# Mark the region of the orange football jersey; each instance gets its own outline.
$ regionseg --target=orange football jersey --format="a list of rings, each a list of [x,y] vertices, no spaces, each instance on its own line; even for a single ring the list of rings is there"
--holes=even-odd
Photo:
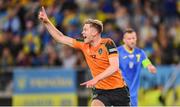
[[[94,47],[90,46],[89,44],[85,44],[83,41],[76,39],[73,40],[73,47],[76,48],[81,49],[83,53],[91,71],[92,76],[95,77],[98,75],[103,72],[110,66],[109,59],[111,57],[117,56],[118,59],[118,53],[116,47],[114,43],[111,39],[107,38],[103,38],[98,46]],[[103,89],[107,90],[108,89],[112,89],[124,87],[125,83],[121,74],[120,70],[119,70],[115,72],[111,75],[112,76],[107,77],[102,80],[101,80],[97,83],[95,87],[99,89]]]

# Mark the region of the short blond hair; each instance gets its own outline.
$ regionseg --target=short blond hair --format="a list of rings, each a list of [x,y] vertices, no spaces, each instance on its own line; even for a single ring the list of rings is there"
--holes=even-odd
[[[103,25],[102,21],[94,19],[88,19],[83,23],[86,24],[90,24],[91,27],[93,27],[97,29],[99,33],[102,33],[103,31]]]

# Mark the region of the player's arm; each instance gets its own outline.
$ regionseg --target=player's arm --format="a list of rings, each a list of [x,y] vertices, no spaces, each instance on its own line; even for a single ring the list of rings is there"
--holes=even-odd
[[[103,72],[94,78],[95,80],[99,81],[111,75],[119,69],[119,61],[117,49],[115,43],[111,40],[109,40],[106,44],[106,46],[105,44],[108,54],[108,55],[110,66]]]
[[[116,56],[109,58],[109,60],[110,66],[103,72],[94,78],[96,81],[99,81],[111,75],[119,69],[119,60],[118,56]]]
[[[142,61],[143,67],[148,69],[148,71],[154,74],[156,73],[156,68],[147,57],[146,59]]]
[[[110,65],[109,66],[105,71],[95,77],[93,77],[95,78],[91,80],[83,83],[79,85],[86,85],[86,87],[91,87],[95,86],[96,83],[101,80],[111,75],[119,69],[119,60],[117,50],[115,45],[113,41],[111,41],[107,43],[106,46],[108,52],[109,62]]]
[[[109,60],[110,66],[103,72],[97,76],[93,79],[86,82],[79,84],[82,85],[86,85],[87,88],[91,88],[95,86],[97,82],[111,75],[119,69],[119,61],[118,56],[113,57],[109,58]]]
[[[66,36],[61,32],[52,24],[48,18],[44,8],[43,6],[42,9],[39,13],[39,17],[38,15],[39,18],[43,23],[51,35],[57,42],[71,46],[73,46],[73,38],[71,38],[67,36]]]
[[[155,71],[157,71],[155,66],[151,64],[152,65],[148,65],[147,67],[148,71],[154,74],[157,72]]]

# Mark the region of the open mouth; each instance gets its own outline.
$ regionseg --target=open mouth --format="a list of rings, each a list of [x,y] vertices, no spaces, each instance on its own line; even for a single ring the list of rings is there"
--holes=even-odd
[[[85,39],[88,37],[84,36],[82,37]]]
[[[81,33],[81,38],[86,39],[86,36],[82,34]]]

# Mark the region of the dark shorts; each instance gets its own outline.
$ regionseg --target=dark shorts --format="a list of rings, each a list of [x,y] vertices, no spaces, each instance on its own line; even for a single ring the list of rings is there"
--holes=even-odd
[[[104,103],[105,106],[130,106],[130,97],[129,92],[127,87],[122,87],[124,88],[119,88],[110,90],[94,89],[93,90],[93,95],[92,99],[95,100],[93,99],[97,99]]]

